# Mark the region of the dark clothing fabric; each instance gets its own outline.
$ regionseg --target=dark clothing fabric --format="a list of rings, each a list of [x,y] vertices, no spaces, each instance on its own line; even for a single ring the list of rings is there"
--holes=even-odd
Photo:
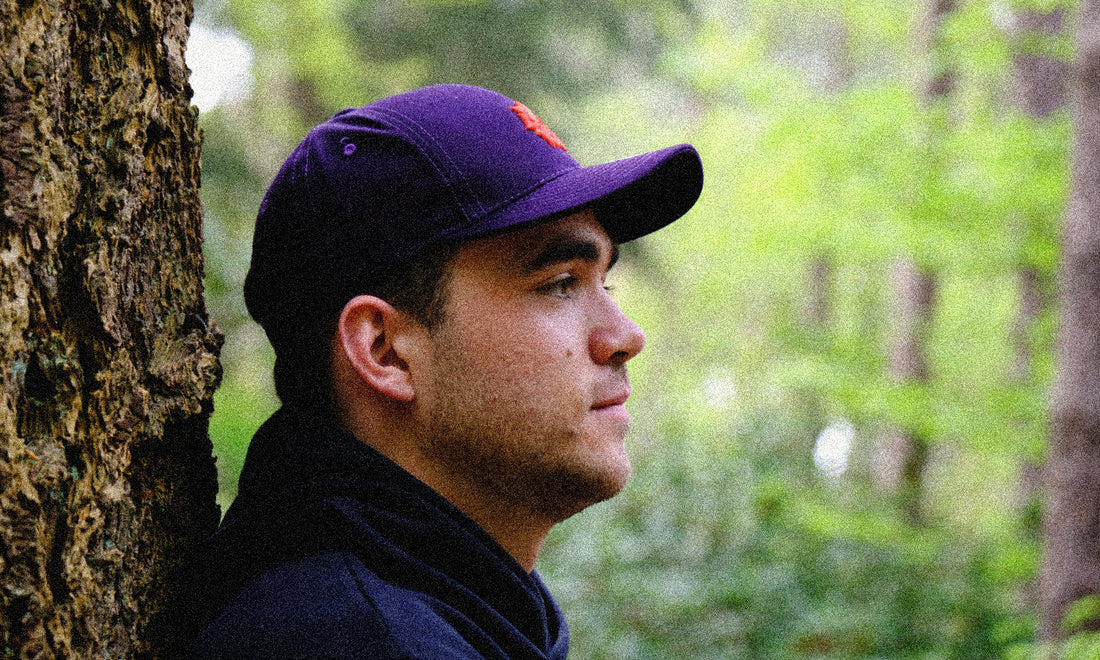
[[[217,533],[203,544],[191,563],[187,600],[182,608],[197,636],[191,655],[198,658],[344,658],[441,660],[463,658],[566,659],[569,638],[563,616],[536,573],[528,573],[480,527],[441,496],[363,442],[305,412],[283,408],[260,428],[249,447],[237,497]]]

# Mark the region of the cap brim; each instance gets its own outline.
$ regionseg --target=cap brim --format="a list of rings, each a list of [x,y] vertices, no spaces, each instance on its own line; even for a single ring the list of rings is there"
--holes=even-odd
[[[633,240],[668,225],[683,215],[695,204],[702,190],[703,172],[700,157],[691,145],[684,144],[616,161],[570,170],[485,216],[472,225],[456,228],[445,237],[449,239],[470,239],[517,229],[524,225],[552,220],[586,208],[592,208],[598,220],[614,241],[620,243]]]

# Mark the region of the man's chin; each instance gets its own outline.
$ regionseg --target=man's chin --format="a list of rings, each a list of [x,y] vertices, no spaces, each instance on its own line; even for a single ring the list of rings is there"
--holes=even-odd
[[[567,490],[571,491],[564,497],[574,500],[574,513],[594,504],[610,499],[618,494],[625,488],[632,470],[632,465],[624,450],[620,454],[605,457],[598,469],[593,465],[581,475],[576,475],[571,479],[573,487]]]

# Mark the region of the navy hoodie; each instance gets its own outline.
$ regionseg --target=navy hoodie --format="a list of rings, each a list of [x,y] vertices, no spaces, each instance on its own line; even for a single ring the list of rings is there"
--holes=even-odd
[[[191,654],[197,658],[345,658],[445,660],[455,658],[566,659],[569,638],[564,618],[536,572],[529,573],[472,520],[423,483],[366,444],[306,412],[283,407],[258,430],[248,450],[237,497],[218,531],[202,544],[192,561],[181,610],[197,636]]]

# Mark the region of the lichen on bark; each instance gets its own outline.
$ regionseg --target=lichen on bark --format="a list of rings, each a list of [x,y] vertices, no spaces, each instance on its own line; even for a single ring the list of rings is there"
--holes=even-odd
[[[190,2],[65,2],[54,0],[0,1],[0,337],[0,654],[22,657],[134,657],[159,655],[167,627],[160,618],[172,569],[188,546],[217,524],[216,478],[206,429],[213,390],[218,385],[220,336],[207,320],[202,289],[201,205],[198,198],[200,141],[183,58],[191,11]]]

